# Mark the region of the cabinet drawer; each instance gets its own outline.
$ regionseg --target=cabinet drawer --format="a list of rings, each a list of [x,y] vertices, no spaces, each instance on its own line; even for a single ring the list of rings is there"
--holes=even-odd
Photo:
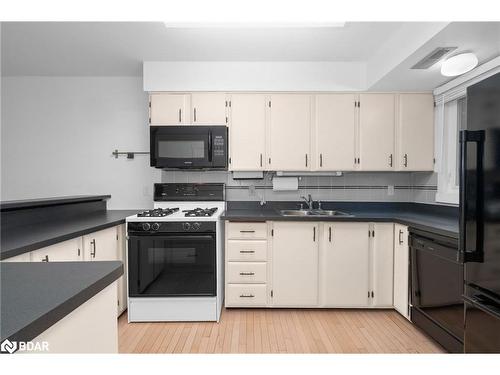
[[[227,261],[267,261],[267,241],[257,240],[227,240]]]
[[[228,222],[226,228],[227,238],[232,239],[267,239],[267,224],[264,222]]]
[[[228,262],[227,267],[227,275],[226,275],[228,283],[239,283],[243,284],[248,283],[266,283],[266,267],[267,263],[263,262],[259,263],[251,262]]]
[[[256,285],[254,284],[228,284],[226,288],[226,306],[230,307],[247,306],[266,306],[266,292],[267,288],[265,284]]]

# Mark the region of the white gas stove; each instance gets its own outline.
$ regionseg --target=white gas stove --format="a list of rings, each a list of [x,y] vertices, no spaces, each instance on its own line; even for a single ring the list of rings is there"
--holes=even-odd
[[[139,321],[219,321],[223,300],[223,243],[220,217],[225,209],[224,184],[155,184],[154,208],[126,218],[127,226],[128,244],[127,248],[129,297],[128,302],[128,316],[130,322]]]

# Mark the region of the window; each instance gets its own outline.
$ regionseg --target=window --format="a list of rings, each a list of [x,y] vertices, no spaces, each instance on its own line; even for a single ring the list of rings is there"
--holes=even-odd
[[[460,130],[466,129],[466,98],[462,97],[457,99],[449,101],[436,107],[436,123],[440,132],[437,138],[440,144],[436,145],[439,150],[440,159],[438,169],[438,190],[436,196],[436,201],[444,203],[459,204],[459,199],[460,157],[459,136]]]

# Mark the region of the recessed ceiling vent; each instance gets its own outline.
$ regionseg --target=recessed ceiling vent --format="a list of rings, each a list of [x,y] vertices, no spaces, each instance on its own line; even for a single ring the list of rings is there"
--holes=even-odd
[[[445,56],[456,49],[458,47],[438,47],[413,66],[412,65],[411,69],[427,69],[439,61]]]

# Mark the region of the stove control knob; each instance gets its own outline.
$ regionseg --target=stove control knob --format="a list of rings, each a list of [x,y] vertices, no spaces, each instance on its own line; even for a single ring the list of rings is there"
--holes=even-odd
[[[142,229],[145,231],[149,231],[151,227],[150,223],[143,223],[142,225]]]
[[[156,231],[159,230],[160,226],[160,224],[158,223],[153,223],[151,227],[152,229],[152,230]]]
[[[182,226],[185,231],[187,231],[191,229],[191,224],[187,222],[184,222]]]
[[[194,230],[199,230],[201,226],[201,224],[197,222],[194,222],[192,226]]]

